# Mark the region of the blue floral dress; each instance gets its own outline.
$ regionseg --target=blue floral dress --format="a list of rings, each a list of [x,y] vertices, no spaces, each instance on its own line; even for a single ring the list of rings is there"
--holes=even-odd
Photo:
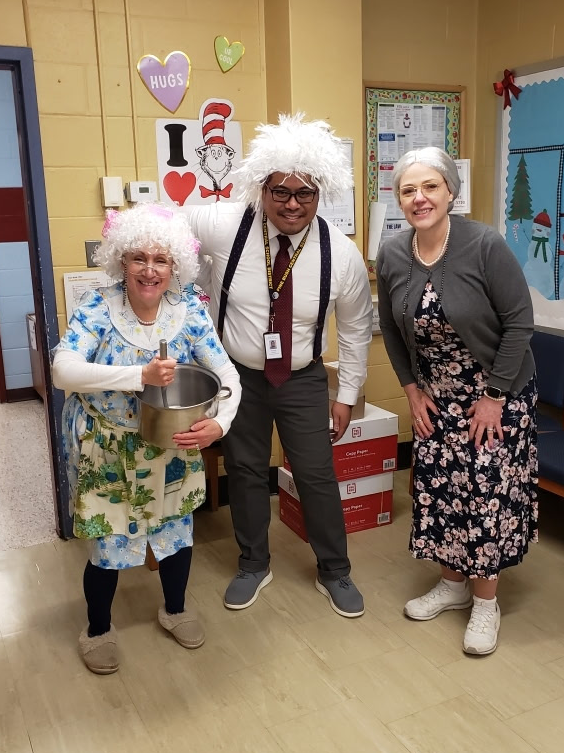
[[[205,473],[201,454],[196,450],[159,448],[144,441],[138,433],[137,399],[134,393],[106,390],[81,394],[73,393],[66,399],[63,411],[63,448],[67,465],[75,536],[92,540],[91,562],[103,568],[120,569],[143,564],[148,541],[158,561],[192,544],[193,510],[205,501]],[[119,283],[110,287],[87,292],[73,313],[68,330],[55,350],[66,349],[81,353],[88,362],[109,365],[136,365],[149,363],[159,350],[159,339],[167,339],[168,353],[180,363],[194,362],[212,369],[227,363],[228,357],[216,334],[207,310],[196,296],[187,294],[172,303],[163,298],[158,318],[149,335],[139,324],[130,307],[123,304],[123,285]]]
[[[491,450],[484,443],[477,449],[469,437],[468,409],[483,393],[488,377],[446,320],[436,292],[429,281],[415,315],[415,328],[420,386],[432,397],[439,411],[439,416],[430,415],[436,431],[427,439],[416,438],[414,444],[414,505],[410,549],[416,558],[433,560],[470,578],[496,579],[501,569],[518,564],[527,552],[529,542],[537,540],[537,484],[536,423],[535,407],[537,398],[536,382],[534,376],[518,396],[509,398],[504,406],[501,423],[504,433],[504,443],[497,442]]]

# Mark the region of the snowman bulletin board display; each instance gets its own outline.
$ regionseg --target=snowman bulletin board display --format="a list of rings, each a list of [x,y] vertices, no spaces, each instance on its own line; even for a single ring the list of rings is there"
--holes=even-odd
[[[510,105],[503,108],[500,156],[500,193],[498,215],[498,228],[522,266],[532,297],[536,325],[564,331],[564,202],[563,189],[564,167],[564,67],[541,71],[537,65],[536,72],[530,68],[514,74],[514,84],[521,89],[519,97],[511,98]]]
[[[236,201],[231,174],[239,164],[242,153],[242,137],[240,124],[233,121],[234,105],[225,99],[208,99],[201,106],[199,120],[156,119],[156,136],[160,201],[181,206],[188,204],[205,204],[220,201]]]

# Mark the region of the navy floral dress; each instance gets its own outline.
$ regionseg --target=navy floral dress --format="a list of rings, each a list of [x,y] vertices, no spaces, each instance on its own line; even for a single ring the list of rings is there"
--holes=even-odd
[[[478,449],[469,438],[468,408],[482,395],[488,377],[446,320],[436,292],[429,281],[415,315],[415,328],[420,386],[431,396],[439,411],[439,416],[430,415],[436,431],[427,439],[416,438],[414,444],[414,508],[410,547],[414,557],[435,561],[470,578],[496,579],[501,569],[518,564],[527,552],[529,541],[537,541],[537,471],[535,406],[537,398],[536,382],[534,376],[518,396],[510,398],[503,407],[502,422],[504,443],[496,441],[492,450],[484,443]]]

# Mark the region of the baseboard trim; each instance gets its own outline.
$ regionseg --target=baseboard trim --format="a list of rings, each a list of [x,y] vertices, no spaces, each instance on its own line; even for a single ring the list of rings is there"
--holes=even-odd
[[[8,390],[6,392],[6,402],[10,403],[30,400],[34,400],[41,399],[37,391],[32,387],[27,387],[25,388],[20,388]]]

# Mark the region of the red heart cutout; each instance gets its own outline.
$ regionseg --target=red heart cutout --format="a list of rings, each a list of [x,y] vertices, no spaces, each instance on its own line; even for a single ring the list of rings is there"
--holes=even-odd
[[[168,195],[177,205],[182,206],[188,197],[194,190],[196,183],[196,176],[190,172],[185,173],[181,176],[178,172],[173,171],[166,174],[163,180],[163,187]]]

